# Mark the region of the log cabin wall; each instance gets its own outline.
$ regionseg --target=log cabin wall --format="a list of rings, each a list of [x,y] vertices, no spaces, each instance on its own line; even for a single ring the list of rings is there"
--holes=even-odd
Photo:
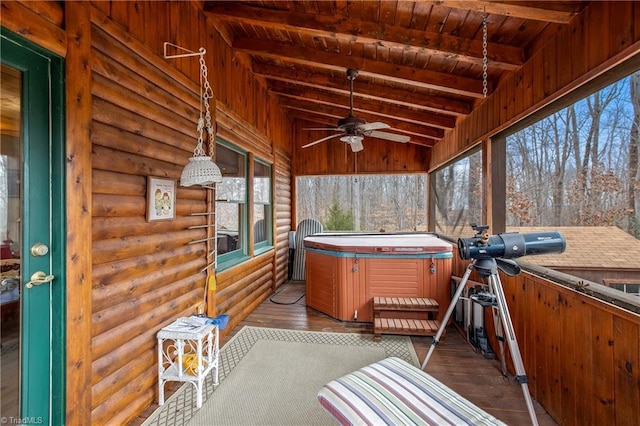
[[[92,365],[91,424],[125,423],[133,418],[154,399],[156,376],[155,332],[176,317],[191,315],[203,297],[206,248],[204,244],[189,245],[190,241],[206,237],[201,230],[188,230],[189,226],[206,224],[206,217],[188,214],[207,211],[206,190],[177,188],[174,220],[146,223],[147,175],[179,180],[184,159],[189,157],[193,142],[192,131],[196,118],[191,105],[198,102],[190,87],[176,84],[170,67],[148,53],[142,44],[126,39],[128,33],[102,13],[94,10],[92,32],[92,158],[93,180],[92,203],[92,300],[91,347]],[[173,88],[170,93],[160,87]]]
[[[289,253],[289,241],[288,234],[293,228],[292,217],[292,200],[291,153],[277,146],[275,159],[274,188],[274,223],[273,227],[276,236],[274,245],[276,250],[274,271],[277,284],[282,283],[287,281],[288,277]]]
[[[494,135],[612,67],[631,55],[638,52],[640,39],[640,2],[603,2],[597,1],[589,4],[583,13],[574,18],[568,26],[560,30],[555,38],[531,57],[523,67],[504,80],[482,105],[477,108],[454,128],[446,133],[444,138],[433,147],[429,169],[433,171],[486,138]]]
[[[205,230],[187,230],[190,225],[204,224],[206,219],[188,214],[207,211],[206,190],[177,188],[176,220],[151,223],[145,222],[146,175],[178,179],[184,164],[195,146],[196,115],[199,101],[197,87],[192,84],[200,78],[197,57],[165,61],[159,57],[163,42],[168,41],[195,51],[201,46],[206,47],[210,81],[217,97],[218,135],[274,165],[275,176],[288,176],[290,157],[280,155],[275,165],[274,145],[289,148],[288,126],[266,90],[208,26],[206,18],[192,2],[111,2],[98,4],[101,11],[94,10],[93,45],[93,211],[93,315],[92,328],[93,382],[91,424],[128,423],[156,398],[155,332],[174,318],[192,314],[202,301],[205,282],[206,248],[204,243],[189,245],[189,241],[205,238]],[[279,265],[287,265],[288,251],[281,248],[291,224],[283,223],[275,237],[277,251],[270,251],[218,274],[215,304],[218,311],[230,314],[228,329],[232,328],[287,279]],[[290,204],[290,197],[281,199],[276,191],[276,199]],[[183,72],[188,79],[175,74],[173,67]]]
[[[126,423],[155,398],[154,333],[161,321],[158,316],[190,312],[201,299],[202,276],[181,279],[163,258],[158,265],[160,277],[142,282],[144,263],[156,255],[131,256],[133,247],[151,252],[166,257],[167,241],[182,232],[169,223],[147,223],[141,220],[144,180],[148,170],[157,170],[163,162],[170,165],[168,173],[176,177],[177,160],[167,161],[167,153],[181,152],[183,165],[193,149],[193,133],[186,136],[180,128],[194,128],[193,104],[197,101],[197,66],[190,60],[166,61],[161,58],[163,40],[197,49],[205,39],[212,82],[223,122],[220,134],[245,148],[260,140],[257,155],[274,163],[274,221],[276,256],[259,257],[219,279],[218,309],[231,309],[236,301],[223,301],[222,297],[231,297],[230,285],[237,281],[246,289],[244,305],[233,313],[235,319],[267,295],[266,289],[283,281],[286,255],[284,243],[292,222],[286,207],[292,198],[289,126],[259,80],[254,80],[242,64],[207,26],[200,12],[191,3],[127,2],[94,2],[89,58],[67,53],[84,49],[74,38],[87,37],[82,24],[74,21],[85,12],[66,17],[70,8],[83,9],[82,2],[69,2],[70,6],[55,2],[2,2],[2,25],[61,56],[77,68],[67,114],[67,126],[78,134],[67,136],[68,225],[67,286],[68,297],[67,424]],[[602,423],[637,424],[640,325],[637,316],[524,272],[514,279],[502,277],[534,395],[557,420],[567,424]],[[529,61],[522,72],[507,80],[482,106],[434,148],[431,169],[447,161],[487,135],[491,135],[604,70],[635,49],[640,35],[640,4],[596,1],[551,43]],[[91,275],[94,287],[106,281],[125,283],[117,270],[130,258],[138,260],[127,267],[134,278],[129,283],[138,291],[152,286],[160,299],[149,293],[128,299],[129,306],[121,298],[113,306],[132,319],[121,323],[107,315],[99,292],[86,294],[86,277]],[[144,64],[146,59],[159,64],[151,75],[187,80],[175,83],[182,95],[156,99],[154,91],[138,93],[120,85],[132,79],[141,82],[150,77],[136,74],[119,77],[117,69],[126,59]],[[127,122],[111,125],[100,119],[97,104],[123,111],[147,124],[153,121],[141,113],[161,114],[166,99],[190,106],[172,115],[171,130],[145,127],[143,135],[126,130]],[[179,222],[192,219],[184,213],[205,202],[198,190],[179,189]],[[155,154],[116,152],[130,148],[117,145],[122,135],[164,148]],[[124,59],[105,57],[97,45],[105,41],[126,51]],[[154,106],[153,111],[142,110],[103,99],[112,95]],[[169,288],[158,283],[174,275],[176,284],[188,291],[172,300]],[[92,75],[97,79],[95,86],[83,85],[81,67],[90,58]],[[125,340],[127,350],[108,352],[109,345],[115,348],[122,337],[119,327],[128,327],[133,337]],[[94,97],[85,123],[81,91],[91,89]],[[197,15],[199,24],[196,33],[181,31],[187,16]],[[258,278],[267,263],[272,262],[271,276],[252,287],[250,276]],[[300,174],[322,174],[323,167],[308,160]],[[92,182],[92,166],[95,195],[83,191],[82,182]],[[114,153],[114,164],[105,165],[99,154]],[[200,247],[187,249],[180,255],[195,259]],[[93,129],[94,144],[81,144],[89,138],[89,123]],[[93,262],[87,244],[98,246]],[[113,178],[131,175],[114,188]],[[103,222],[103,229],[91,231],[91,223]],[[169,142],[165,130],[181,136]],[[83,216],[88,212],[95,216],[88,226]],[[162,301],[161,308],[148,310],[155,301]],[[121,173],[122,161],[133,166]],[[162,228],[172,235],[163,239]],[[150,71],[138,64],[136,71]],[[148,323],[136,320],[140,314]],[[76,24],[64,26],[65,19]]]
[[[355,154],[349,149],[348,145],[337,138],[306,148],[301,148],[302,142],[308,142],[326,135],[322,132],[303,130],[307,128],[317,128],[319,124],[297,119],[294,123],[293,176],[310,175],[346,175],[358,173],[369,174],[379,173],[383,174],[404,173],[426,173],[430,157],[430,149],[425,146],[410,143],[404,144],[378,140],[374,138],[367,138],[365,142],[366,149]]]
[[[202,302],[205,284],[206,246],[187,242],[206,236],[204,230],[188,230],[188,226],[205,222],[189,213],[207,210],[206,190],[177,187],[176,216],[175,220],[146,222],[146,176],[158,176],[177,180],[195,146],[199,96],[199,58],[162,59],[164,40],[194,50],[205,46],[210,81],[217,97],[218,135],[274,166],[274,249],[220,274],[215,301],[218,311],[231,313],[230,329],[286,279],[288,233],[290,224],[291,126],[262,82],[253,78],[242,58],[237,58],[210,25],[197,2],[2,2],[2,25],[61,56],[75,69],[67,71],[67,193],[68,208],[67,275],[67,424],[128,424],[157,398],[156,331],[178,316],[191,315]]]

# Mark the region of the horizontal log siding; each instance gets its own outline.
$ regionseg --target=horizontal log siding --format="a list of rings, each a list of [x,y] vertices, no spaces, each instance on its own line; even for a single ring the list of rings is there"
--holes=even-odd
[[[100,2],[92,5],[92,51],[92,238],[91,407],[91,424],[126,424],[139,415],[157,397],[156,332],[175,317],[191,315],[204,298],[206,250],[205,243],[189,245],[189,241],[206,237],[206,229],[189,230],[188,226],[206,224],[206,217],[189,215],[206,210],[207,200],[205,190],[177,187],[175,220],[147,223],[145,218],[147,175],[178,179],[194,148],[199,101],[199,58],[162,59],[162,43],[168,40],[191,50],[205,47],[209,79],[214,91],[219,135],[274,165],[275,249],[218,275],[215,302],[217,311],[230,314],[230,330],[286,280],[288,223],[283,223],[291,204],[289,177],[291,167],[289,125],[263,82],[254,79],[245,65],[237,61],[217,33],[211,33],[205,17],[192,2]],[[285,147],[275,162],[274,145]]]
[[[229,315],[229,323],[225,331],[231,330],[273,292],[274,283],[273,264],[273,251],[243,263],[242,268],[234,268],[217,273],[217,287],[216,296],[218,311]]]
[[[595,77],[629,55],[637,52],[640,39],[640,2],[602,2],[596,1],[589,4],[584,13],[578,16],[568,25],[560,30],[557,36],[541,49],[534,53],[523,67],[504,79],[497,88],[486,100],[433,147],[429,169],[434,170],[488,137],[494,135]]]
[[[523,272],[512,278],[499,273],[528,379],[531,394],[560,425],[600,424],[623,425],[640,424],[640,356],[638,350],[640,346],[640,316],[575,290],[568,288],[527,272]],[[456,251],[452,274],[462,276],[468,263],[460,260]],[[498,354],[496,336],[490,336],[492,346]],[[482,282],[474,271],[470,279]],[[508,364],[513,373],[513,364],[509,356]]]
[[[20,35],[34,43],[62,57],[66,56],[67,42],[67,36],[63,26],[63,11],[61,2],[41,1],[28,1],[24,2],[10,1],[3,1],[0,5],[2,20],[2,26],[15,33]]]
[[[276,149],[275,174],[274,219],[275,241],[275,286],[276,288],[285,283],[288,278],[289,250],[289,242],[288,235],[292,228],[291,204],[292,200],[291,171],[290,167],[291,163],[291,158],[284,150]]]
[[[158,329],[178,316],[193,313],[204,293],[204,274],[200,272],[205,264],[206,249],[204,244],[188,245],[190,241],[205,237],[204,230],[187,230],[189,224],[202,224],[207,219],[190,217],[188,213],[206,210],[206,191],[178,189],[176,196],[176,220],[146,223],[147,175],[178,179],[194,143],[193,132],[197,117],[192,111],[198,103],[197,94],[182,85],[171,91],[166,89],[172,80],[163,69],[151,65],[140,67],[143,61],[112,25],[107,32],[95,24],[92,29],[93,59],[92,159],[93,176],[92,201],[92,251],[93,273],[91,344],[92,364],[91,424],[105,424],[114,421],[114,416],[125,422],[134,418],[154,400],[157,377],[155,334]]]
[[[268,95],[265,82],[254,78],[248,68],[210,27],[198,4],[186,2],[96,2],[91,4],[91,58],[82,63],[90,63],[93,82],[86,90],[91,92],[91,163],[77,173],[90,173],[92,226],[91,233],[92,256],[78,254],[72,261],[91,270],[92,287],[90,305],[74,313],[77,304],[70,304],[69,318],[82,318],[84,313],[92,311],[91,324],[86,320],[79,329],[69,328],[69,336],[87,335],[91,340],[90,357],[69,351],[67,383],[92,383],[91,393],[80,385],[71,390],[67,412],[69,424],[126,424],[139,415],[156,397],[156,331],[175,317],[190,315],[202,299],[204,285],[205,245],[186,245],[206,231],[189,231],[188,226],[202,224],[206,219],[188,215],[206,209],[206,193],[199,189],[177,188],[176,220],[146,223],[146,176],[154,175],[177,179],[194,147],[198,100],[199,63],[196,58],[162,59],[164,40],[192,49],[206,47],[210,81],[217,98],[215,102],[219,135],[274,165],[274,210],[275,250],[225,273],[220,278],[219,309],[231,313],[234,325],[286,280],[290,212],[291,127],[273,95]],[[68,48],[64,12],[60,2],[2,2],[3,26],[64,57]],[[276,165],[274,153],[275,145],[282,150]],[[69,236],[75,235],[74,220],[69,225]],[[78,399],[78,390],[88,397]],[[79,125],[70,119],[67,126]]]

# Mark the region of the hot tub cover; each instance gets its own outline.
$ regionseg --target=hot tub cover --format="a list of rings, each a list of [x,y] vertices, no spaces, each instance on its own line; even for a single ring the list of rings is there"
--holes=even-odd
[[[335,252],[365,253],[382,254],[413,254],[446,253],[452,253],[452,245],[433,234],[425,233],[386,233],[364,234],[357,233],[349,234],[340,234],[323,233],[304,238],[304,248],[330,251]]]

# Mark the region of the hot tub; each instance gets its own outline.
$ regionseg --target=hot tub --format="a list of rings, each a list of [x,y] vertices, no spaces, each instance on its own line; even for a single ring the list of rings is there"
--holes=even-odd
[[[303,239],[306,258],[306,302],[308,306],[342,321],[373,322],[372,298],[376,296],[387,297],[423,297],[435,299],[441,307],[438,319],[441,320],[450,301],[451,260],[453,256],[452,245],[430,233],[411,233],[401,234],[378,233],[374,234],[316,234]]]

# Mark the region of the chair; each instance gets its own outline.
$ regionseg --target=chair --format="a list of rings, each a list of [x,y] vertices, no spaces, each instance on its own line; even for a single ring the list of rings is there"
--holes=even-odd
[[[305,237],[314,234],[323,232],[323,226],[317,219],[303,219],[298,225],[295,236],[295,248],[292,280],[296,281],[305,280],[306,275],[305,270],[305,258],[304,245],[303,241]]]
[[[264,219],[260,219],[255,222],[254,227],[254,243],[258,243],[266,240],[266,224]]]

